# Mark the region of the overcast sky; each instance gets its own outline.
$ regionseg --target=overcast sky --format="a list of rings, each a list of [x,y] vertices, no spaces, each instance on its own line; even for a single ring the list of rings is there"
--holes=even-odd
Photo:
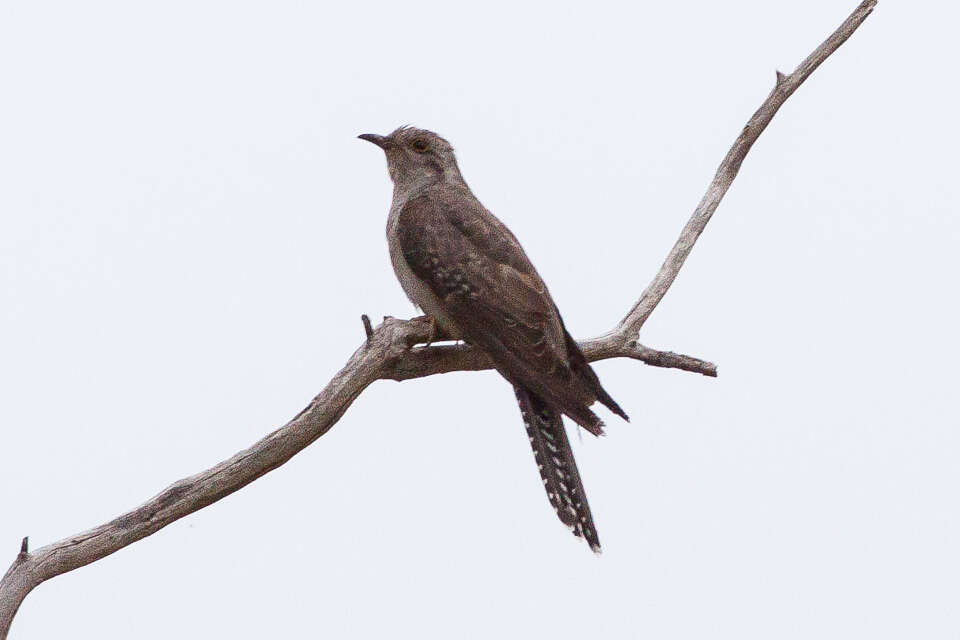
[[[958,254],[956,27],[960,12],[953,4],[883,0],[861,29],[791,98],[759,141],[672,289],[641,332],[644,343],[717,361],[719,379],[615,360],[595,365],[604,385],[634,419],[629,425],[610,418],[607,439],[571,436],[605,552],[597,558],[559,523],[545,498],[510,387],[496,373],[463,373],[368,388],[334,429],[284,466],[241,491],[112,556],[44,584],[26,598],[11,632],[16,640],[63,638],[951,638],[960,633],[960,458]],[[476,195],[515,232],[548,284],[574,336],[595,336],[617,323],[652,277],[736,135],[773,86],[775,68],[789,72],[851,12],[856,1],[773,2],[769,0],[548,4],[220,2],[13,2],[0,5],[0,573],[25,535],[38,547],[111,519],[172,483],[232,455],[296,415],[363,340],[359,315],[414,315],[392,272],[383,235],[391,189],[382,152],[354,136],[412,123],[447,136]]]

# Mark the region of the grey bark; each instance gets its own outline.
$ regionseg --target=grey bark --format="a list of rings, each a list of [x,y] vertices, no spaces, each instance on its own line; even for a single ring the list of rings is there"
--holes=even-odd
[[[368,385],[379,379],[404,380],[455,371],[482,370],[491,367],[485,355],[465,345],[413,346],[427,341],[431,336],[430,324],[421,318],[405,321],[389,318],[374,329],[364,317],[367,339],[321,392],[292,420],[241,452],[211,468],[176,482],[143,504],[102,525],[30,551],[25,537],[12,564],[0,582],[0,640],[6,639],[14,616],[26,595],[44,581],[103,558],[228,495],[283,464],[330,429]],[[633,358],[653,366],[675,368],[716,377],[716,365],[696,358],[649,348],[636,341],[639,330],[669,289],[690,252],[738,172],[746,154],[784,102],[815,69],[853,34],[877,4],[877,0],[864,0],[833,34],[788,75],[777,72],[776,86],[749,121],[722,162],[709,188],[651,283],[621,322],[606,335],[578,343],[589,361],[620,357]]]

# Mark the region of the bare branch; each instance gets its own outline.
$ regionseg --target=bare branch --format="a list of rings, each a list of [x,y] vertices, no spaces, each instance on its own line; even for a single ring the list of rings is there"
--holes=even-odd
[[[364,389],[380,377],[386,367],[403,355],[413,329],[405,323],[396,320],[382,324],[312,402],[290,422],[234,456],[207,470],[176,482],[145,503],[107,523],[35,550],[31,555],[20,554],[0,583],[0,640],[5,638],[14,614],[27,593],[45,580],[91,563],[156,532],[169,524],[234,492],[284,463],[332,427]]]
[[[492,365],[486,354],[467,345],[457,344],[413,348],[408,355],[398,361],[384,377],[399,381],[458,371],[477,371],[491,369]],[[689,356],[650,348],[620,334],[611,333],[601,337],[578,342],[588,361],[594,361],[622,357],[638,360],[652,366],[678,369],[713,377],[717,376],[717,364]]]
[[[750,119],[721,163],[712,182],[666,258],[659,271],[630,311],[619,324],[617,330],[629,334],[636,335],[673,283],[691,250],[735,178],[747,153],[782,105],[819,65],[847,40],[873,10],[878,0],[864,0],[845,21],[790,74],[785,76],[777,70],[776,84],[771,93]]]
[[[405,321],[387,317],[375,330],[366,316],[361,316],[367,339],[317,397],[288,423],[245,450],[207,470],[178,481],[138,507],[102,525],[29,552],[28,540],[24,537],[18,555],[0,582],[0,640],[4,640],[21,602],[34,587],[51,578],[103,558],[236,491],[289,460],[332,427],[368,386],[378,379],[406,380],[445,372],[488,369],[491,364],[484,354],[466,345],[445,345],[414,347],[431,339],[431,325],[422,318]],[[683,263],[731,183],[749,149],[783,103],[823,60],[841,45],[870,13],[877,0],[864,1],[834,34],[789,75],[778,74],[775,89],[751,119],[720,166],[717,175],[660,270],[631,311],[614,330],[604,336],[579,343],[589,361],[626,356],[659,367],[671,367],[715,377],[716,365],[693,357],[655,350],[640,344],[636,338],[639,329],[668,290]]]

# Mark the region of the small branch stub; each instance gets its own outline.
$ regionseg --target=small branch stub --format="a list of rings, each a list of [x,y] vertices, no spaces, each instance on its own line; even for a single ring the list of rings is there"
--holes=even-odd
[[[21,542],[20,551],[20,556],[28,555],[29,551],[29,536],[24,536]]]
[[[369,341],[373,336],[373,332],[374,332],[371,321],[368,315],[362,314],[361,318],[363,326],[365,331],[366,337]]]

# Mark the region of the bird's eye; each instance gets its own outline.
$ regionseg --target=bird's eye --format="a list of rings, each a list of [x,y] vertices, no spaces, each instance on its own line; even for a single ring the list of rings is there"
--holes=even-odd
[[[420,153],[425,152],[428,148],[428,143],[426,139],[422,138],[415,138],[411,143],[411,148],[416,151]]]

